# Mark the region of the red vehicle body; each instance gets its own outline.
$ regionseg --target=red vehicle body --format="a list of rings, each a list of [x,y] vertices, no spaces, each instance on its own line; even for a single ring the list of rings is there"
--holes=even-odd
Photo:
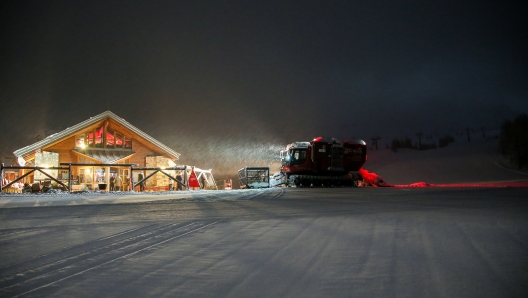
[[[314,187],[323,186],[352,186],[357,185],[357,181],[362,179],[359,171],[366,161],[367,157],[366,152],[366,143],[362,140],[351,140],[342,142],[335,139],[327,139],[319,137],[310,142],[295,142],[287,146],[285,150],[281,151],[281,162],[282,160],[281,172],[287,185],[291,185],[307,187],[313,185]]]

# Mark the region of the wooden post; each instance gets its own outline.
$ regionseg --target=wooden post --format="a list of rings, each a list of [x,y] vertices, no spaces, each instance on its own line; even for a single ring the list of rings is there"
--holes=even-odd
[[[68,173],[69,173],[68,178],[68,191],[71,192],[72,188],[72,171],[71,164],[68,165],[69,168]]]
[[[132,192],[136,191],[134,189],[133,171],[133,167],[131,165],[130,167],[130,180],[129,178],[130,183],[129,184]]]
[[[107,166],[105,168],[105,177],[104,182],[106,185],[106,187],[105,191],[108,192],[110,191],[110,168],[111,167]]]
[[[4,171],[4,163],[1,163],[0,170],[1,174],[0,172],[0,191],[1,193],[3,189],[3,185]]]
[[[184,182],[186,186],[187,184],[187,190],[189,190],[189,187],[187,173],[187,166],[185,166],[184,169]]]

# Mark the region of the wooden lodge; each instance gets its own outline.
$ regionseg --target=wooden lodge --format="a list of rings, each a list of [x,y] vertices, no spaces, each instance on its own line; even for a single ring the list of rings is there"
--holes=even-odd
[[[111,186],[113,182],[121,180],[120,186],[114,183],[115,188],[109,190],[131,190],[131,181],[140,181],[148,176],[150,172],[132,170],[132,166],[140,168],[176,168],[180,154],[150,136],[110,111],[106,111],[67,129],[49,136],[33,144],[20,149],[13,152],[20,167],[28,167],[59,168],[64,165],[70,164],[72,178],[68,177],[68,171],[57,169],[45,170],[48,174],[60,181],[71,181],[73,190],[87,189],[92,190],[99,189],[101,184]],[[144,185],[145,190],[162,190],[171,185],[170,178],[162,173],[158,173],[147,179]],[[35,172],[23,178],[21,182],[30,184],[47,179],[47,175],[35,170]],[[29,170],[20,169],[18,173],[10,172],[4,177],[8,179],[10,174],[17,177],[23,177]],[[169,174],[176,176],[184,173],[174,170]]]

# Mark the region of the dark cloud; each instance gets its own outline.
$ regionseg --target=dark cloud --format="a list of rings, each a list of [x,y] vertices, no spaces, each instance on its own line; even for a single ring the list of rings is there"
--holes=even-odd
[[[526,20],[518,3],[490,1],[441,1],[437,3],[378,1],[160,1],[154,3],[139,1],[55,1],[50,3],[25,1],[3,4],[0,31],[2,43],[0,50],[0,96],[2,107],[0,148],[3,156],[34,141],[36,135],[68,127],[108,109],[180,152],[183,161],[207,167],[209,162],[218,167],[227,165],[230,159],[239,160],[234,167],[251,160],[262,160],[251,153],[253,148],[265,160],[269,154],[263,149],[297,140],[308,140],[319,135],[370,139],[374,134],[389,138],[423,131],[462,130],[468,127],[498,127],[503,120],[528,111],[526,80]]]

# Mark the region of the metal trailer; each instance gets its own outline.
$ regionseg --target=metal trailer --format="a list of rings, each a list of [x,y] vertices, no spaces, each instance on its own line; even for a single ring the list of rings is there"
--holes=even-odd
[[[240,188],[270,188],[270,180],[269,167],[246,167],[238,170],[238,175],[240,183]]]

